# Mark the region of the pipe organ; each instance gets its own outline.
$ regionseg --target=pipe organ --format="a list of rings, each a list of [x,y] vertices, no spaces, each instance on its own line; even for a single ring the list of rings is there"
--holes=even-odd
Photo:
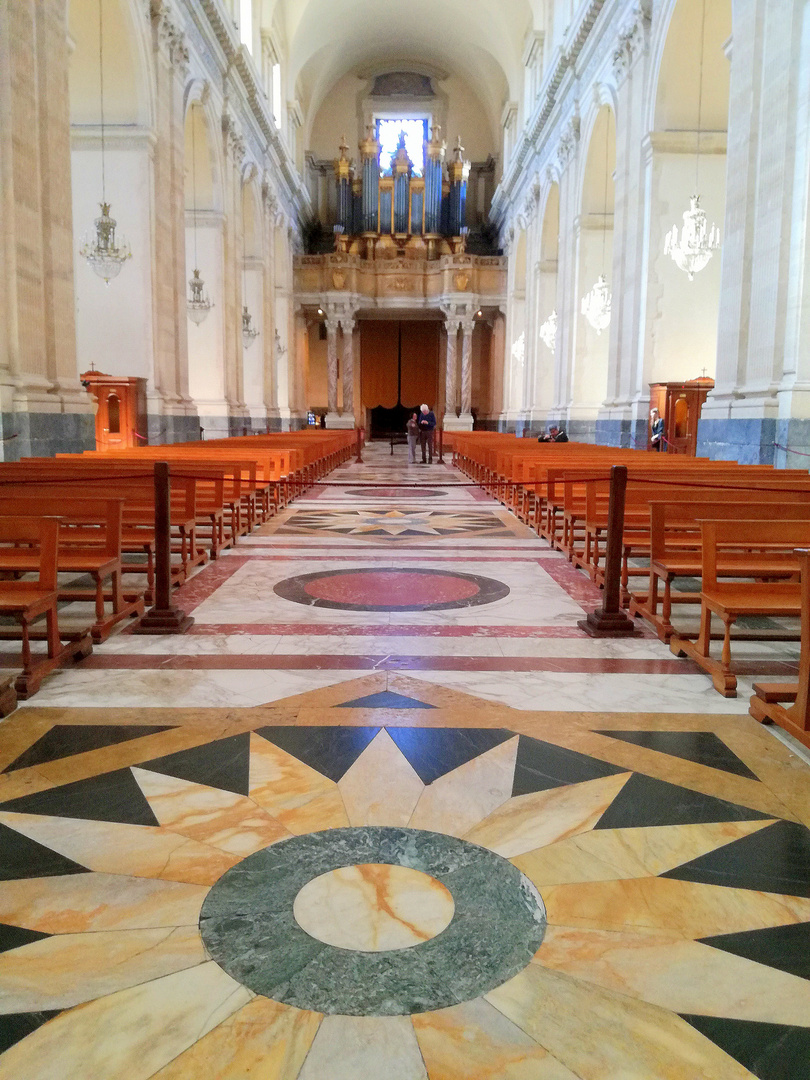
[[[446,147],[437,124],[431,130],[431,136],[424,144],[424,171],[422,176],[414,175],[414,163],[409,159],[403,132],[391,162],[390,172],[380,167],[380,145],[371,126],[360,146],[360,168],[347,157],[349,148],[344,137],[334,164],[337,189],[337,221],[334,227],[337,251],[373,258],[377,243],[383,237],[400,249],[415,240],[421,241],[428,259],[464,252],[466,239],[466,202],[470,163],[464,159],[464,148],[459,137],[450,161],[445,163]]]

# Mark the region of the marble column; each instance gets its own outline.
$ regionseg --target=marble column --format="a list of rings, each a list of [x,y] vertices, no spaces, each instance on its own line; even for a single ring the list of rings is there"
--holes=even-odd
[[[68,77],[67,6],[64,0],[8,0],[0,6],[0,232],[0,433],[8,442],[0,443],[0,454],[6,458],[94,448],[93,403],[78,381],[74,308],[73,245]]]
[[[461,410],[458,420],[459,424],[468,425],[468,429],[472,430],[473,419],[471,413],[472,391],[472,340],[475,323],[474,317],[469,315],[461,320],[462,340],[461,369]]]
[[[456,421],[457,416],[457,341],[460,322],[458,317],[446,313],[445,318],[446,342],[445,403],[444,426],[448,427],[448,422]]]
[[[723,236],[716,386],[704,405],[698,433],[697,453],[713,458],[806,467],[808,459],[778,450],[775,442],[806,454],[810,445],[810,367],[807,330],[808,289],[807,278],[808,198],[808,129],[810,50],[810,3],[787,0],[749,0],[743,5],[745,18],[735,18],[730,51],[731,63],[725,230]]]
[[[652,354],[652,342],[645,338],[644,301],[648,294],[646,285],[650,260],[650,195],[645,158],[645,120],[647,113],[645,97],[649,86],[649,47],[650,18],[640,6],[622,34],[623,47],[614,55],[614,71],[617,83],[616,121],[616,167],[614,181],[613,259],[610,274],[612,301],[606,398],[597,416],[597,443],[620,446],[646,445],[647,417],[649,406],[649,390],[645,376],[645,358]],[[654,321],[656,312],[650,311],[648,317]]]
[[[263,350],[264,402],[269,428],[273,429],[277,411],[277,377],[276,373],[277,353],[280,342],[276,335],[275,304],[275,217],[277,209],[277,198],[266,180],[262,187],[262,201],[265,261],[263,279],[262,323],[264,329],[263,338]]]
[[[154,395],[150,404],[149,431],[150,441],[171,442],[196,437],[199,421],[189,395],[186,297],[184,137],[185,129],[184,93],[189,57],[184,36],[168,4],[159,2],[151,4],[155,80],[154,229],[152,296],[154,344]]]
[[[343,397],[341,418],[344,426],[355,426],[354,403],[354,335],[355,321],[352,316],[342,316],[340,321],[342,332],[342,385]]]
[[[327,335],[327,385],[328,413],[326,419],[327,426],[336,426],[340,420],[338,412],[338,345],[337,338],[340,322],[338,316],[330,315],[325,320]]]
[[[551,419],[569,421],[572,401],[572,383],[577,331],[577,321],[580,317],[580,299],[577,293],[578,280],[577,265],[579,248],[576,197],[576,179],[579,149],[579,126],[569,128],[575,136],[558,148],[560,199],[560,225],[557,288],[557,344],[555,360],[554,399]]]

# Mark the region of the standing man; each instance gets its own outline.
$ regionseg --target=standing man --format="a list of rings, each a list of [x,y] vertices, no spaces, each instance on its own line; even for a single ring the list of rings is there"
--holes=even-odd
[[[406,426],[407,434],[408,456],[408,463],[412,464],[416,463],[416,448],[419,437],[418,416],[416,412],[413,412],[407,422]]]
[[[430,410],[427,404],[422,404],[418,423],[419,427],[419,438],[422,456],[422,464],[428,463],[432,465],[434,432],[436,425],[436,417],[432,410]],[[428,458],[426,461],[426,449]]]
[[[657,408],[652,408],[650,416],[650,442],[653,450],[659,452],[665,449],[664,428],[665,426],[663,418],[661,417]]]

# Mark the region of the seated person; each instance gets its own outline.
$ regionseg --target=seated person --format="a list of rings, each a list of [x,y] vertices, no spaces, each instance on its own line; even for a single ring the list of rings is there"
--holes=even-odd
[[[569,440],[567,434],[556,425],[552,425],[547,433],[538,437],[538,442],[548,442],[567,443]]]

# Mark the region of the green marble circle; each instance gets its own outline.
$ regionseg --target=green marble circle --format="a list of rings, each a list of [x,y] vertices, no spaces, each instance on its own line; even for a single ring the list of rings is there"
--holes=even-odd
[[[304,1010],[343,1015],[405,1015],[444,1008],[478,997],[513,977],[527,965],[542,943],[546,925],[545,907],[534,886],[513,864],[487,849],[447,835],[412,829],[366,826],[313,833],[283,841],[255,853],[227,871],[211,889],[202,906],[199,928],[209,954],[230,976],[258,994]],[[396,864],[424,872],[448,887],[455,904],[454,918],[439,935],[414,947],[374,953],[337,948],[315,939],[299,927],[293,916],[293,903],[300,889],[315,877],[344,866],[370,863]]]

